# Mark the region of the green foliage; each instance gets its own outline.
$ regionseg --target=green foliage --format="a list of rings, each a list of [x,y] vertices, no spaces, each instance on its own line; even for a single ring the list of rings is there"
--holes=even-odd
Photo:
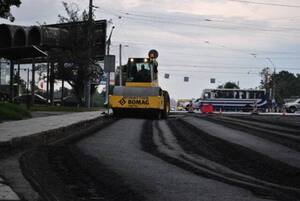
[[[223,85],[218,86],[219,89],[223,89],[221,88],[228,89],[239,89],[239,86],[234,82],[227,82]]]
[[[260,84],[261,82],[260,88],[262,89],[266,89],[267,91],[271,88],[270,83],[270,78],[272,73],[270,68],[266,67],[268,68],[264,68],[260,73],[261,77],[262,78]]]
[[[11,9],[10,11],[11,6],[15,6],[19,7],[21,3],[21,1],[19,0],[0,0],[0,18],[2,18],[9,19],[12,23],[15,19],[14,17],[11,13]]]
[[[20,120],[20,119],[32,117],[30,113],[24,106],[12,104],[10,103],[0,103],[0,120]]]
[[[260,89],[261,88],[266,90],[268,94],[273,88],[273,83],[275,83],[275,98],[277,102],[277,103],[282,104],[284,103],[284,100],[293,96],[300,96],[300,74],[296,75],[287,71],[281,71],[278,73],[274,74],[269,68],[264,68],[266,69],[263,69],[261,73],[260,73],[262,77]]]
[[[103,74],[102,70],[95,59],[91,58],[92,46],[89,41],[93,41],[89,33],[89,29],[91,28],[91,34],[95,28],[88,23],[88,13],[84,10],[81,14],[77,5],[73,3],[69,4],[63,1],[63,5],[65,9],[66,16],[58,15],[59,19],[59,23],[74,23],[74,26],[67,30],[71,33],[70,34],[68,48],[61,50],[57,50],[51,54],[57,59],[59,64],[56,68],[55,72],[56,74],[56,78],[60,78],[65,80],[72,86],[73,92],[81,106],[84,94],[84,88],[85,84],[88,79],[95,80],[99,80],[99,77]],[[94,93],[96,85],[91,85],[91,92]],[[87,22],[82,24],[79,26],[75,24],[80,21],[84,21]]]
[[[282,71],[277,74],[271,76],[271,78],[270,85],[273,86],[274,79],[275,81],[275,97],[277,101],[277,102],[281,103],[285,102],[283,100],[287,98],[289,98],[293,96],[300,96],[300,75],[298,74],[296,75],[287,71]]]

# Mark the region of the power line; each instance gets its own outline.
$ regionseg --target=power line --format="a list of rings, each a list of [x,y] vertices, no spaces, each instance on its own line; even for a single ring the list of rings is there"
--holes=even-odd
[[[251,4],[265,5],[270,6],[286,7],[293,8],[300,8],[300,5],[283,4],[274,3],[260,2],[258,2],[254,1],[242,0],[227,0],[229,1],[242,3]]]
[[[275,54],[288,55],[299,54],[299,52],[294,52],[276,51],[269,51],[249,49],[233,48],[227,47],[223,45],[212,46],[206,45],[208,46],[199,45],[201,44],[195,44],[194,42],[194,45],[191,44],[187,47],[184,48],[205,48],[206,51],[208,48],[216,50],[228,50],[241,53],[245,53],[248,55],[250,55],[252,51],[253,52],[261,54]],[[154,42],[136,41],[116,41],[116,43],[128,44],[132,44],[138,46],[142,46],[149,45],[153,46],[168,47],[166,48],[173,47],[177,47],[178,49],[178,44],[161,44],[163,43],[157,44],[152,43]],[[194,55],[197,56],[201,56],[199,55]],[[209,43],[212,44],[214,43]]]
[[[163,63],[159,65],[163,67],[172,67],[179,68],[177,67],[188,68],[225,68],[229,69],[233,68],[244,69],[262,69],[266,67],[267,66],[263,67],[247,66],[227,66],[221,65],[223,66],[213,65],[194,65],[184,64],[180,65],[176,64],[163,64]],[[300,67],[277,67],[278,69],[289,70],[299,70],[300,72]]]
[[[251,75],[260,76],[259,73],[245,72],[234,72],[218,71],[208,71],[200,70],[194,71],[178,70],[160,70],[160,72],[164,73],[168,73],[172,75],[175,74],[177,74],[172,72],[178,72],[181,73],[176,75],[187,75],[192,76],[196,75],[193,73],[207,73],[218,74],[222,74],[239,75]]]
[[[211,19],[207,17],[204,17],[200,18],[200,22],[206,22],[215,23],[213,22],[225,23],[238,26],[239,27],[224,27],[201,24],[190,23],[179,21],[176,19],[171,19],[170,17],[166,18],[149,15],[132,13],[127,12],[123,11],[113,11],[101,8],[104,12],[107,12],[119,18],[119,19],[126,18],[131,20],[144,21],[153,22],[164,23],[182,25],[188,26],[201,27],[213,29],[229,30],[242,31],[247,30],[251,30],[267,32],[275,32],[296,31],[300,31],[300,29],[296,28],[284,27],[275,27],[268,29],[259,27],[259,26],[252,24],[246,23],[242,23],[228,22],[224,20],[216,19]]]
[[[296,28],[290,28],[286,27],[274,28],[267,29],[267,28],[245,26],[243,27],[239,25],[238,25],[234,27],[228,27],[213,25],[202,24],[190,23],[185,22],[175,21],[164,19],[154,19],[142,18],[138,18],[130,16],[123,16],[125,15],[121,16],[130,20],[136,21],[140,21],[154,23],[152,22],[160,23],[177,25],[190,26],[201,28],[216,29],[228,31],[246,31],[253,30],[263,32],[272,32],[288,34],[285,32],[288,31],[299,32],[300,30],[300,29]]]

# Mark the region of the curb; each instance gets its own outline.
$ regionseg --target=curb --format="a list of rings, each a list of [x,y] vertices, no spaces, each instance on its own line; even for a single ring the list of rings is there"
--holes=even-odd
[[[33,134],[28,136],[18,137],[12,139],[6,142],[0,143],[0,151],[8,151],[23,150],[27,148],[32,148],[43,145],[61,143],[61,142],[76,139],[82,137],[87,134],[94,132],[98,129],[115,121],[109,116],[100,116],[93,119],[88,120],[84,120],[67,126],[54,129]]]
[[[56,196],[57,193],[64,194],[62,192],[68,191],[68,189],[53,189],[47,184],[49,180],[58,185],[62,182],[59,177],[47,168],[50,166],[49,162],[43,151],[34,152],[35,149],[30,149],[23,153],[19,160],[21,169],[24,176],[36,192],[40,195],[43,200],[48,201],[54,201],[52,200],[61,201],[59,200],[67,201],[71,201],[75,199],[71,197],[64,197],[60,198]],[[59,136],[54,138],[44,138],[45,136],[40,136],[41,142],[40,140],[40,144],[35,144],[34,148],[41,150],[46,147],[42,145],[47,145],[68,146],[69,143],[72,143],[92,134],[99,130],[104,128],[117,120],[109,116],[102,116],[91,120],[81,122],[59,129],[55,129],[54,136]],[[52,176],[47,177],[43,174],[46,172]],[[51,134],[51,131],[48,131],[46,135]],[[31,145],[34,141],[30,141]]]

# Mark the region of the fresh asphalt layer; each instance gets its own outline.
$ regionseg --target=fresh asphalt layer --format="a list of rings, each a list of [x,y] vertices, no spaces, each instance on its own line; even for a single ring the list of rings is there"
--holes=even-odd
[[[254,136],[245,132],[239,131],[232,129],[204,120],[200,120],[193,117],[188,117],[183,120],[189,122],[194,125],[198,128],[213,136],[230,142],[236,144],[243,146],[255,151],[263,154],[269,156],[269,157],[300,169],[300,153],[291,149],[287,147],[256,136]]]
[[[58,144],[47,146],[43,146],[28,153],[27,157],[22,157],[30,171],[47,187],[62,191],[62,195],[77,195],[76,199],[95,200],[123,200],[140,201],[144,200],[165,201],[171,200],[220,201],[261,201],[266,200],[297,201],[300,194],[300,173],[299,150],[288,144],[276,141],[273,134],[279,134],[284,138],[298,137],[298,117],[288,116],[248,116],[229,118],[223,117],[229,121],[252,125],[253,126],[240,131],[239,125],[231,127],[217,121],[210,121],[222,117],[222,115],[210,115],[173,113],[168,120],[157,120],[126,118],[115,121],[102,127],[92,135],[88,135],[62,147]],[[52,128],[63,127],[82,120],[94,119],[100,116],[100,112],[89,112],[57,116],[36,118],[45,122],[38,126],[39,121],[32,122],[32,129],[38,133],[43,132],[44,127]],[[270,131],[262,134],[271,136],[267,138],[253,134],[258,131],[254,127]],[[21,131],[22,124],[25,132],[27,128],[22,120],[17,126],[10,124],[11,128],[21,126],[13,131]],[[0,201],[7,199],[10,194],[6,191],[0,190]],[[50,172],[54,173],[60,182],[50,182],[52,178]],[[6,173],[0,172],[7,180],[11,169],[6,168]],[[0,178],[1,189],[10,189]],[[22,137],[22,133],[11,138]],[[299,142],[295,141],[295,146],[299,147]],[[66,193],[61,189],[69,189]],[[19,196],[23,194],[16,190]],[[14,177],[12,172],[10,176]]]
[[[76,146],[84,153],[98,160],[113,171],[119,174],[130,188],[136,192],[145,196],[146,200],[157,201],[177,201],[187,200],[216,201],[242,201],[255,201],[270,200],[256,197],[252,192],[242,188],[197,175],[171,164],[151,154],[144,151],[141,142],[141,137],[145,131],[145,122],[150,120],[136,119],[122,119],[89,137],[78,142]],[[172,145],[172,137],[171,142]]]

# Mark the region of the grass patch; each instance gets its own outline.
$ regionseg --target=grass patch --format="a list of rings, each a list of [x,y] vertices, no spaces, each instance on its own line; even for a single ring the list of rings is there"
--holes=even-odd
[[[0,103],[0,121],[7,120],[20,120],[22,119],[31,117],[31,115],[29,111],[24,106],[20,105],[13,104],[9,103]]]

